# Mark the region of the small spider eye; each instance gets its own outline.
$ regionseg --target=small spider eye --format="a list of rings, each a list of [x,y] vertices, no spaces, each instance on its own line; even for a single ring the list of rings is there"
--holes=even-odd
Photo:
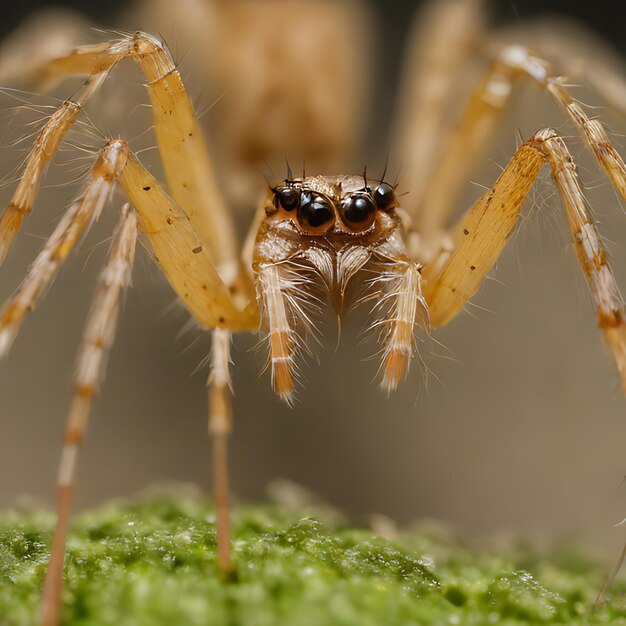
[[[358,228],[360,231],[364,228],[369,228],[374,221],[376,209],[372,200],[366,195],[359,194],[350,197],[342,203],[342,217],[347,226]]]
[[[275,192],[274,202],[276,207],[281,207],[286,211],[292,211],[298,207],[300,203],[300,190],[293,187],[279,187]]]
[[[375,188],[373,195],[373,199],[377,207],[382,210],[386,210],[398,206],[398,204],[393,187],[387,183],[381,183]]]
[[[334,212],[328,200],[324,197],[319,195],[313,196],[311,192],[304,191],[301,195],[301,200],[297,215],[300,225],[305,229],[309,228],[314,230],[330,224],[334,218]]]

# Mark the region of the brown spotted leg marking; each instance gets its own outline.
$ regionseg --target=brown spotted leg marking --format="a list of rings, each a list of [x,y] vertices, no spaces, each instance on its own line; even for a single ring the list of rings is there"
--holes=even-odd
[[[58,491],[57,518],[49,564],[46,576],[42,600],[42,622],[44,626],[56,626],[59,621],[63,583],[63,571],[67,534],[74,492],[75,478],[79,448],[82,443],[90,414],[93,397],[98,393],[99,384],[104,374],[106,358],[113,344],[122,294],[130,281],[137,236],[137,221],[135,213],[127,203],[122,210],[108,258],[101,274],[84,332],[78,356],[73,386],[73,398],[67,421],[64,444],[59,470],[57,487]]]
[[[600,236],[577,177],[575,165],[564,142],[553,128],[537,132],[529,141],[521,145],[493,187],[478,200],[453,232],[456,248],[443,268],[435,259],[424,267],[425,294],[433,327],[443,326],[459,313],[465,304],[477,291],[487,273],[491,270],[514,229],[523,203],[543,165],[549,163],[566,212],[577,255],[596,308],[598,323],[607,338],[623,387],[626,393],[626,321],[623,303]]]
[[[211,370],[209,377],[209,415],[208,430],[212,445],[212,465],[213,489],[216,506],[217,563],[220,571],[229,574],[233,569],[230,547],[231,534],[229,512],[229,485],[227,452],[229,435],[232,429],[232,384],[230,376],[230,332],[222,329],[215,329],[212,334]]]

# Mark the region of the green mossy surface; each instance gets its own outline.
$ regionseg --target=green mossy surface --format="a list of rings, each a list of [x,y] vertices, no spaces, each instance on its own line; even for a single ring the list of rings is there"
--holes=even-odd
[[[270,505],[241,507],[233,513],[234,552],[238,567],[235,580],[227,580],[216,571],[214,514],[210,504],[194,497],[168,495],[114,503],[77,517],[69,539],[63,616],[65,625],[184,625],[307,626],[473,624],[626,624],[626,582],[617,581],[607,604],[595,612],[590,609],[606,569],[571,550],[543,557],[519,545],[493,550],[470,550],[447,533],[434,527],[406,532],[391,543],[368,530],[326,525],[307,514]],[[33,625],[47,562],[53,518],[49,513],[21,511],[0,516],[0,625]]]

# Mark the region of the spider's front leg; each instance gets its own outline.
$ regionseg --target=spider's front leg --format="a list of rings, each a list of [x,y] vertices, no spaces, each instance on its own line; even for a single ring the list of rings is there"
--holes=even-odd
[[[574,162],[564,142],[555,130],[547,129],[537,133],[520,147],[492,188],[481,197],[452,232],[455,248],[449,258],[436,258],[426,265],[423,272],[425,283],[425,296],[428,303],[433,327],[443,326],[459,313],[465,304],[478,290],[484,278],[491,269],[514,230],[522,205],[543,165],[548,163],[564,206],[577,255],[596,308],[599,327],[603,330],[613,355],[623,388],[626,393],[626,312],[598,230],[579,183]]]
[[[124,208],[106,266],[103,271],[85,329],[79,355],[58,478],[57,522],[42,603],[42,619],[46,626],[57,626],[61,601],[65,547],[72,503],[78,454],[89,418],[92,401],[104,372],[105,358],[112,346],[121,295],[129,280],[138,229],[146,235],[162,269],[172,286],[203,327],[214,329],[209,426],[214,452],[214,475],[218,517],[218,565],[224,571],[230,570],[226,444],[230,427],[230,397],[228,372],[230,331],[256,330],[258,322],[255,302],[241,308],[236,302],[186,215],[169,197],[156,180],[139,162],[123,140],[113,140],[101,150],[83,192],[67,211],[31,267],[26,277],[0,316],[0,348],[7,353],[28,312],[34,308],[75,245],[108,203],[115,184],[119,182],[133,202],[136,212]]]
[[[174,202],[156,180],[142,166],[123,141],[111,141],[101,152],[84,193],[61,221],[19,290],[5,308],[0,320],[0,349],[8,350],[27,312],[32,309],[72,248],[103,208],[115,183],[121,183],[137,212],[138,229],[147,235],[160,265],[174,289],[200,324],[215,331],[209,431],[213,440],[218,519],[218,567],[230,570],[225,445],[230,425],[229,392],[227,382],[229,332],[256,330],[258,324],[256,302],[238,282],[239,263],[234,226],[225,201],[217,185],[208,151],[191,102],[169,52],[162,42],[146,33],[136,33],[116,41],[79,48],[67,56],[51,60],[38,74],[42,82],[61,80],[74,74],[88,74],[87,83],[74,99],[66,101],[45,123],[28,157],[19,183],[11,201],[0,219],[0,262],[4,259],[24,218],[31,210],[46,164],[50,161],[87,100],[97,89],[114,65],[127,58],[133,59],[147,78],[146,86],[151,99],[155,133]],[[57,624],[61,598],[63,560],[77,452],[76,429],[68,427],[69,433],[60,474],[58,516],[50,568],[47,576],[44,609],[44,623]],[[97,375],[103,368],[103,359],[90,361]],[[83,431],[88,417],[88,409],[80,420]]]

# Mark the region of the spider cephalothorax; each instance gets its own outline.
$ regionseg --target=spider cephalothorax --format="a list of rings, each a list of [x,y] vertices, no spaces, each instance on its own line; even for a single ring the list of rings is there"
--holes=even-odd
[[[351,279],[366,266],[375,266],[374,278],[361,283],[367,292],[358,300],[377,300],[373,310],[383,346],[383,388],[392,390],[405,375],[413,349],[413,328],[416,322],[427,328],[428,313],[419,289],[420,267],[409,259],[404,241],[404,228],[397,211],[399,204],[392,186],[383,181],[370,185],[365,176],[314,176],[287,180],[272,189],[264,205],[265,215],[257,234],[253,262],[257,296],[269,336],[274,389],[286,402],[292,403],[296,354],[306,349],[305,334],[316,330],[314,319],[327,296],[338,316],[342,313],[347,288]]]

